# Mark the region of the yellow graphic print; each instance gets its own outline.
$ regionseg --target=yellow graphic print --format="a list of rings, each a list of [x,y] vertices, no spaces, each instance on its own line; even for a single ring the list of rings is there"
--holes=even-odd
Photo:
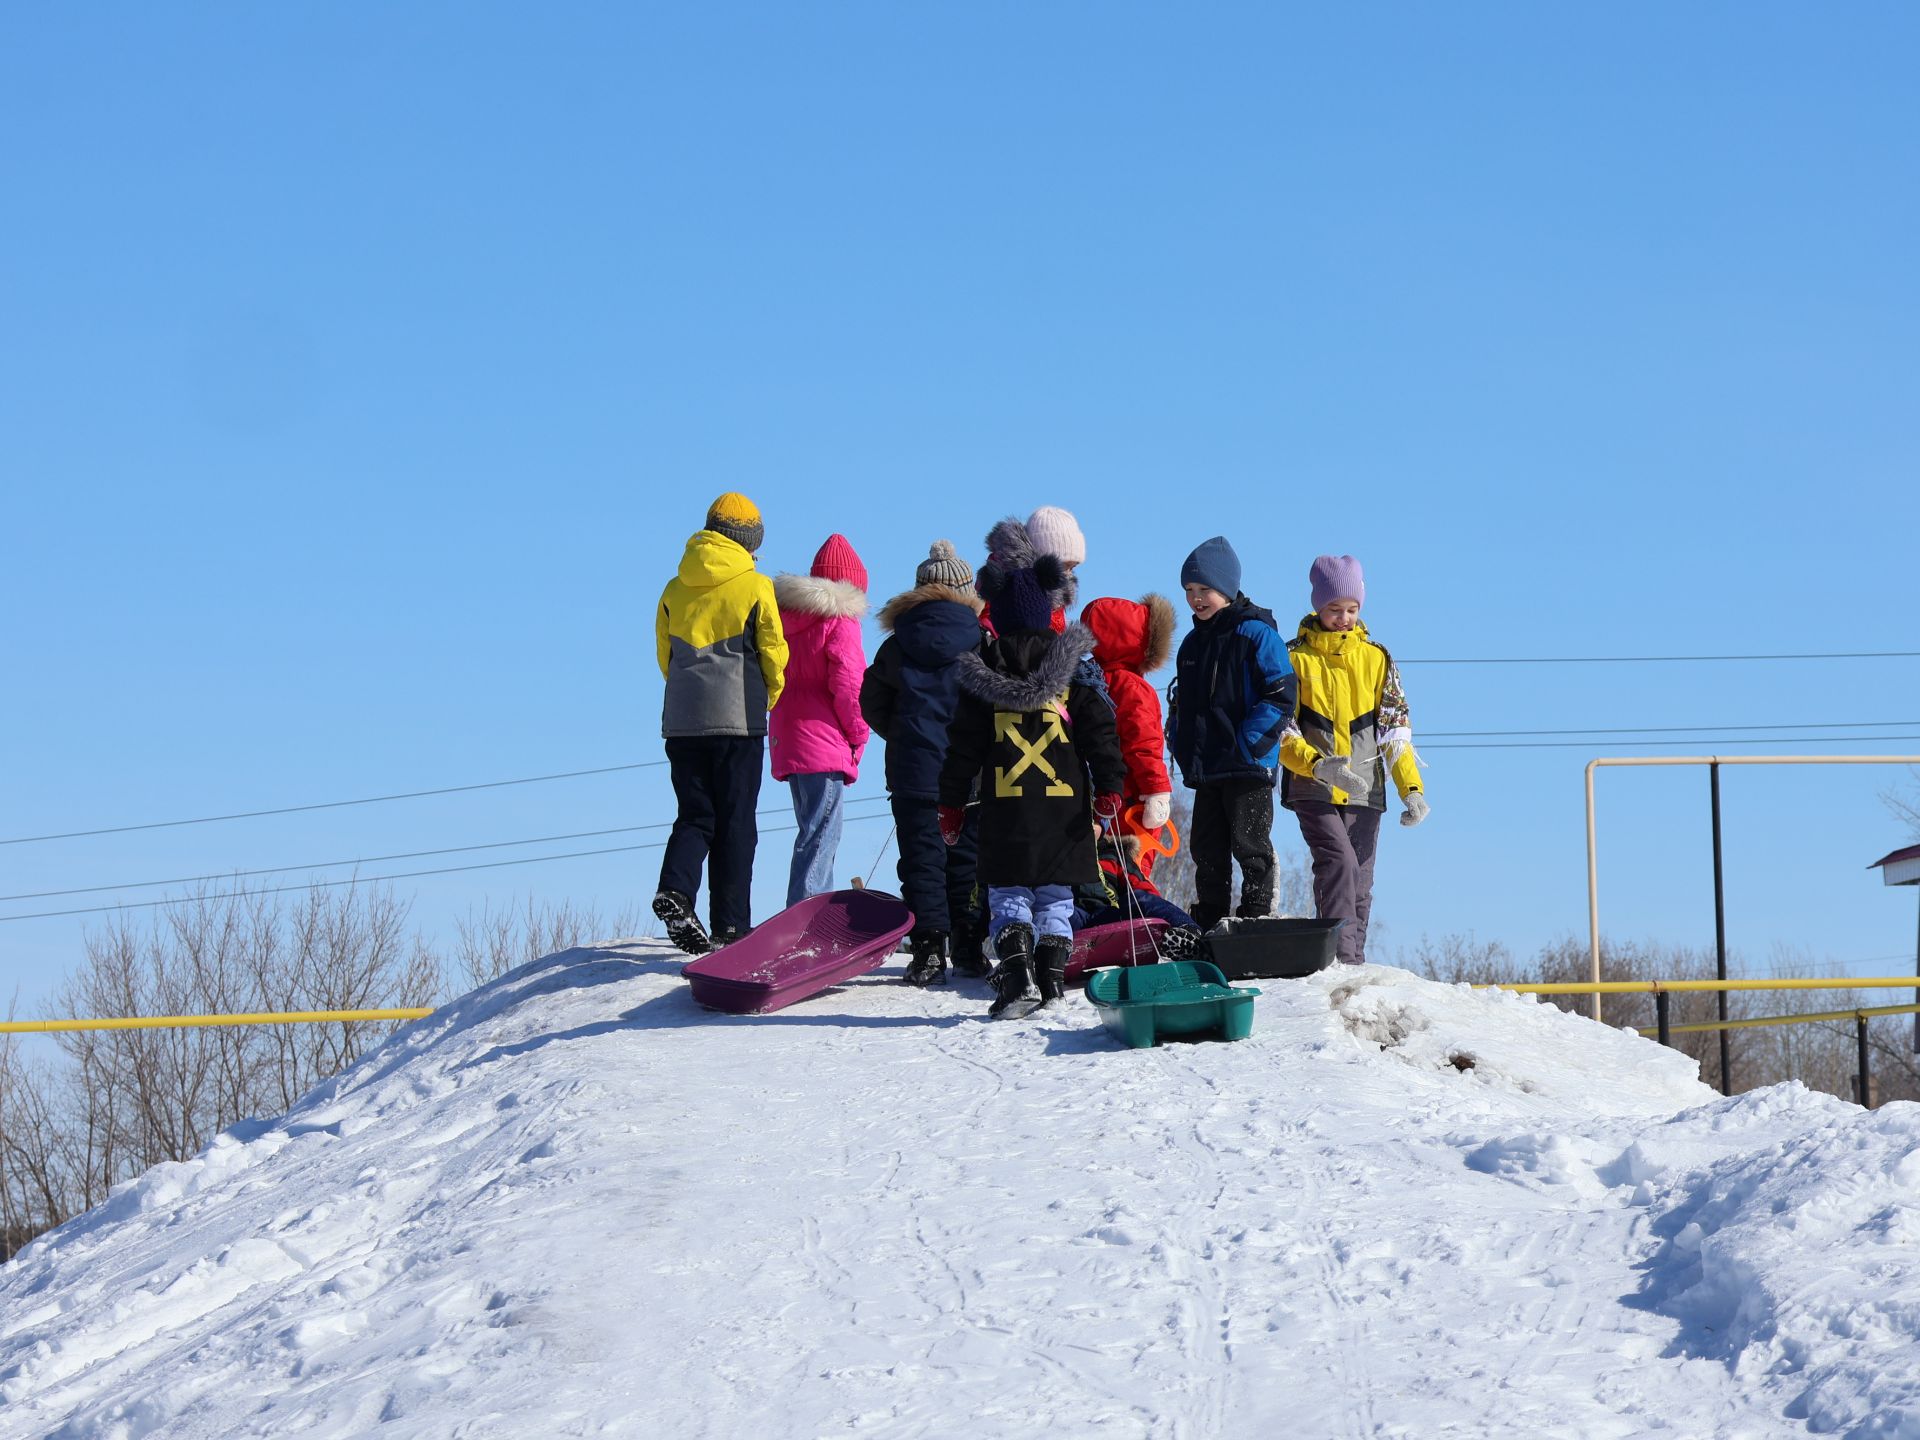
[[[1049,782],[1044,793],[1050,797],[1070,797],[1075,793],[1072,785],[1061,779],[1043,752],[1052,743],[1066,744],[1066,737],[1058,710],[1050,710],[1045,713],[1044,727],[1038,738],[1030,743],[1017,726],[1024,717],[1019,713],[997,712],[995,716],[995,741],[1011,741],[1021,752],[1020,758],[1010,770],[1003,766],[995,766],[995,798],[1021,798],[1025,792],[1018,780],[1029,769],[1037,769]]]

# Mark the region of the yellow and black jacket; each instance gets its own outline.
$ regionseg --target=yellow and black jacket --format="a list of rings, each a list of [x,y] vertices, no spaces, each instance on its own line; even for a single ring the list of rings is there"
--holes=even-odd
[[[1297,637],[1287,646],[1299,689],[1294,721],[1286,730],[1281,747],[1283,804],[1291,808],[1302,800],[1385,810],[1388,768],[1401,797],[1422,789],[1407,703],[1397,668],[1386,648],[1371,640],[1363,623],[1346,632],[1329,632],[1311,614],[1301,622]],[[1351,756],[1352,768],[1370,781],[1366,794],[1349,794],[1313,779],[1314,763],[1328,755]]]
[[[738,543],[715,532],[703,529],[689,539],[676,577],[666,585],[655,617],[658,664],[666,681],[662,733],[667,738],[707,736],[765,736],[768,714],[781,694],[788,651],[772,582],[755,571],[753,555]]]

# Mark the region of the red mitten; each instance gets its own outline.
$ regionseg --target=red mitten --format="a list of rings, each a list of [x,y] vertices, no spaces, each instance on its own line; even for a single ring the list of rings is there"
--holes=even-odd
[[[1122,806],[1122,795],[1115,793],[1103,793],[1095,796],[1093,803],[1094,813],[1103,823],[1110,824],[1117,820]]]
[[[945,844],[949,846],[955,845],[961,837],[965,823],[965,808],[957,806],[940,805],[938,809],[938,819],[941,836]]]

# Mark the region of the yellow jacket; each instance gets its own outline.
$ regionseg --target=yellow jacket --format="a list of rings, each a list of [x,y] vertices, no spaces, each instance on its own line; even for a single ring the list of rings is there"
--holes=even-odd
[[[690,537],[676,576],[666,586],[655,616],[658,663],[666,683],[662,734],[668,738],[700,736],[763,736],[767,730],[767,713],[781,695],[788,652],[772,582],[755,571],[753,556],[737,542],[705,529]]]
[[[1302,620],[1297,637],[1287,647],[1299,688],[1295,717],[1282,738],[1283,804],[1309,800],[1386,809],[1385,781],[1388,765],[1401,798],[1423,789],[1406,700],[1397,669],[1386,649],[1372,640],[1361,622],[1348,632],[1329,632],[1311,615]],[[1368,792],[1354,796],[1313,779],[1314,763],[1328,755],[1351,756],[1353,769],[1370,780]]]

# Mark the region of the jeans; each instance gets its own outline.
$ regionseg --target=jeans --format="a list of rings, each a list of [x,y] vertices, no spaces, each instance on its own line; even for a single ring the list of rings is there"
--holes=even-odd
[[[763,737],[670,737],[664,742],[678,809],[663,858],[658,888],[693,898],[699,890],[703,866],[708,871],[709,913],[712,932],[744,933],[751,925],[751,883],[757,832],[755,813],[764,763]]]
[[[1033,927],[1036,937],[1056,936],[1071,939],[1074,896],[1071,886],[1048,885],[1036,887],[989,887],[990,933],[996,938],[1007,925],[1023,922]]]
[[[1303,837],[1311,854],[1317,917],[1323,920],[1338,919],[1345,921],[1338,935],[1338,956],[1343,963],[1364,964],[1377,842],[1383,812],[1362,806],[1337,806],[1327,802],[1297,801],[1295,807]]]
[[[798,830],[795,838],[786,903],[790,907],[811,896],[834,889],[834,867],[843,825],[844,776],[837,772],[795,774],[788,778]]]

